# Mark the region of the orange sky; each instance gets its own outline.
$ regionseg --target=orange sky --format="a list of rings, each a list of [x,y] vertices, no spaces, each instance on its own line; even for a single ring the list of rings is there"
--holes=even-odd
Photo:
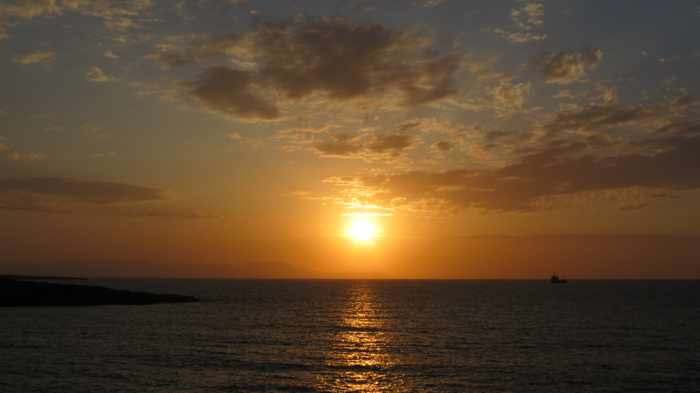
[[[96,2],[31,0],[0,3],[0,211],[0,272],[102,276],[468,278],[542,278],[554,271],[571,278],[699,278],[700,267],[700,90],[697,4],[693,1],[596,4],[582,1],[505,0],[501,1],[412,0],[387,2],[369,0],[280,2],[269,0],[228,1],[101,0]],[[352,241],[345,233],[352,217],[371,217],[380,234],[369,242]]]

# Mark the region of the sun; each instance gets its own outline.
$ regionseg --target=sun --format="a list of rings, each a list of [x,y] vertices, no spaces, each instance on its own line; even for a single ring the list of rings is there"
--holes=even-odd
[[[346,229],[346,236],[350,239],[357,243],[370,244],[376,240],[380,233],[380,228],[375,222],[365,217],[354,217],[349,223]]]

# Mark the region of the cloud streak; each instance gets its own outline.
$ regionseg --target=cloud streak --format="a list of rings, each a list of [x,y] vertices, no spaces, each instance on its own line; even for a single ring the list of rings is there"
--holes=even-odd
[[[56,58],[56,53],[53,51],[40,51],[36,52],[32,52],[17,56],[13,58],[13,61],[18,64],[24,65],[41,64],[53,63]]]
[[[372,131],[359,134],[354,136],[350,134],[337,134],[328,136],[324,140],[314,143],[313,147],[319,155],[323,157],[344,158],[357,158],[369,160],[388,159],[397,157],[418,143],[418,139],[413,136],[405,133],[378,133]]]
[[[85,77],[87,81],[95,83],[102,83],[114,81],[115,77],[106,73],[99,67],[93,65],[86,73]]]
[[[137,186],[123,183],[91,181],[57,178],[43,177],[41,178],[14,178],[0,180],[0,193],[16,192],[55,197],[65,198],[73,201],[86,203],[105,204],[152,201],[165,200],[164,191],[156,188]]]
[[[170,201],[166,191],[158,188],[134,185],[126,183],[97,181],[47,177],[34,177],[32,178],[10,178],[0,180],[0,210],[70,214],[105,215],[132,217],[176,219],[196,219],[215,218],[216,216],[179,205]]]
[[[588,48],[565,51],[554,53],[545,53],[535,58],[533,62],[535,66],[544,78],[546,83],[564,85],[582,81],[590,72],[596,69],[603,59],[603,53],[602,49]]]

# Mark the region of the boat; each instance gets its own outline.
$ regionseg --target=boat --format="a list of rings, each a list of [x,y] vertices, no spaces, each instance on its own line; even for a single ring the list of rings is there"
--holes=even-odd
[[[554,274],[553,274],[550,279],[550,283],[553,284],[564,284],[568,282],[566,279],[561,279],[558,275]]]

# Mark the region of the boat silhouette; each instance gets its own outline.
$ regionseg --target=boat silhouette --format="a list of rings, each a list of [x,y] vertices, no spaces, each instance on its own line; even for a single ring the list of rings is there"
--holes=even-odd
[[[554,274],[553,274],[550,279],[550,283],[553,284],[563,284],[569,282],[565,279],[561,279],[558,275]]]

